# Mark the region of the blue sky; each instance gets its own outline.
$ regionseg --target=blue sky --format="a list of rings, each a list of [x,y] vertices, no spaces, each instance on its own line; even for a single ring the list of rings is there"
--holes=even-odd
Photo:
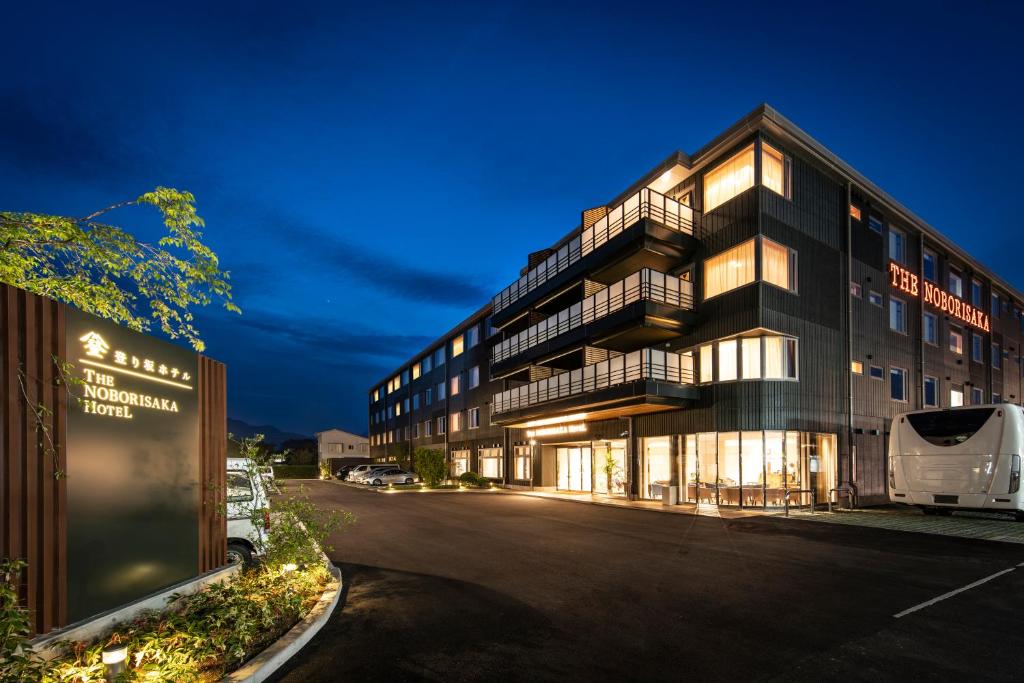
[[[192,190],[207,224],[206,238],[232,273],[242,317],[207,308],[199,317],[210,355],[228,363],[230,416],[305,433],[334,425],[365,432],[367,387],[513,280],[528,253],[553,241],[575,226],[582,208],[605,202],[676,149],[692,152],[764,100],[1023,290],[1019,261],[1020,220],[1013,208],[1023,178],[1015,136],[1022,112],[1019,4],[864,3],[839,9],[824,3],[605,4],[596,3],[355,5],[292,3],[102,4],[6,8],[0,87],[0,209],[79,215],[162,184]],[[119,222],[145,236],[153,231],[152,216],[135,209],[118,214]]]

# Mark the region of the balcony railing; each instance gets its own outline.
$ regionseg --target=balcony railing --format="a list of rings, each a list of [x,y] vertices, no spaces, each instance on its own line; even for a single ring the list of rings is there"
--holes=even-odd
[[[693,310],[693,282],[646,268],[632,274],[600,291],[497,344],[492,349],[492,363],[503,361],[564,333],[604,317],[640,300],[657,301],[688,310]]]
[[[676,231],[692,235],[694,223],[693,209],[648,188],[643,188],[610,211],[593,225],[584,230],[540,264],[506,288],[493,298],[493,311],[499,312],[523,296],[540,286],[584,257],[602,246],[642,218],[650,218],[662,225]]]
[[[497,414],[512,411],[555,400],[588,393],[642,379],[658,380],[683,384],[693,384],[694,377],[693,356],[653,349],[642,349],[636,351],[515,388],[493,395],[492,413]]]

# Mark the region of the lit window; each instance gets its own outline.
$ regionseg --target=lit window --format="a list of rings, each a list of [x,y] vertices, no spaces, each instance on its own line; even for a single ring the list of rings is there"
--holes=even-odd
[[[450,396],[457,396],[460,392],[460,375],[456,375],[450,378]]]
[[[735,339],[720,342],[718,346],[718,381],[731,381],[737,379],[737,351],[738,343]]]
[[[854,220],[861,221],[862,219],[862,213],[860,208],[850,203],[849,209],[850,215]]]
[[[462,412],[454,412],[449,415],[449,432],[456,432],[461,430],[462,424]]]
[[[862,298],[862,288],[860,284],[855,282],[850,282],[850,294],[857,298]]]
[[[874,291],[870,291],[868,297],[871,304],[881,307],[883,306],[883,302],[882,295],[879,293]]]
[[[925,342],[934,345],[938,345],[937,337],[938,333],[938,320],[936,315],[931,313],[924,312],[922,322],[922,337]]]
[[[700,382],[705,383],[713,382],[713,357],[711,344],[700,347]]]
[[[991,346],[991,362],[992,368],[997,370],[1001,368],[1001,358],[1002,360],[1001,348],[999,344],[993,343]]]
[[[403,414],[402,408],[402,404],[401,403],[397,403],[394,407],[395,407],[395,416],[399,416]]]
[[[851,372],[858,375],[863,375],[863,362],[855,360],[851,362]]]
[[[796,251],[763,237],[761,244],[762,272],[762,279],[766,282],[790,291],[796,291],[797,285]]]
[[[869,367],[869,374],[872,379],[882,380],[884,377],[884,371],[882,367],[873,365]]]
[[[791,165],[790,160],[779,151],[767,144],[762,142],[761,167],[761,184],[768,189],[788,199],[791,195],[790,169]]]
[[[742,341],[742,379],[760,379],[761,375],[761,339],[756,338],[744,338]]]
[[[868,223],[869,228],[874,231],[880,234],[883,232],[884,226],[883,220],[879,217],[873,214],[869,214]]]
[[[958,297],[963,298],[963,281],[961,273],[954,268],[950,268],[949,275],[949,289],[951,293]]]
[[[894,297],[890,297],[890,305],[889,309],[890,327],[891,330],[905,334],[907,330],[906,311],[906,306],[905,302]]]
[[[906,388],[907,370],[891,366],[890,371],[890,395],[891,399],[899,401],[907,401]]]
[[[795,379],[797,375],[797,356],[796,339],[774,336],[764,337],[764,379]]]
[[[412,380],[418,379],[421,375],[421,363],[417,363],[412,366]]]
[[[958,385],[953,385],[950,389],[950,407],[960,407],[964,405],[964,395],[962,386]]]
[[[479,452],[480,474],[484,477],[492,479],[497,479],[503,477],[503,461],[501,448],[481,448]]]
[[[704,175],[704,211],[708,212],[753,186],[754,182],[754,147],[752,143],[751,145],[711,171]]]
[[[906,264],[906,237],[904,233],[894,228],[889,228],[889,259]]]
[[[923,269],[922,274],[925,279],[932,282],[937,282],[938,273],[937,258],[937,254],[926,249],[923,253]]]
[[[983,340],[981,336],[975,333],[972,333],[971,338],[971,355],[972,361],[979,363],[983,363]]]
[[[971,302],[973,306],[980,308],[982,304],[982,293],[983,285],[979,280],[972,279],[971,288]]]
[[[704,298],[708,299],[723,293],[753,282],[755,278],[755,240],[751,240],[723,252],[706,260],[704,267]]]
[[[924,403],[925,407],[937,407],[938,395],[938,378],[926,376],[924,379]]]
[[[532,459],[530,453],[529,447],[515,446],[514,469],[514,478],[521,481],[532,480]]]
[[[954,326],[950,326],[949,345],[950,350],[958,354],[963,354],[963,334],[961,329]]]
[[[458,356],[463,352],[464,346],[464,337],[461,335],[454,338],[451,343],[451,357],[454,358]]]

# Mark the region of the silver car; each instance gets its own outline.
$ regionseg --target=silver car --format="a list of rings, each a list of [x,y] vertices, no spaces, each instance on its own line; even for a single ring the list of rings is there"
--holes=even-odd
[[[389,484],[413,484],[416,480],[417,476],[415,473],[392,467],[388,469],[374,471],[364,480],[372,486],[381,486]]]
[[[382,466],[373,464],[360,464],[351,469],[346,476],[346,480],[354,482],[359,481],[360,477],[369,473],[369,471]]]
[[[379,464],[364,466],[359,466],[349,477],[350,481],[358,483],[366,483],[372,475],[384,470],[392,469],[396,469],[397,465],[393,464]]]

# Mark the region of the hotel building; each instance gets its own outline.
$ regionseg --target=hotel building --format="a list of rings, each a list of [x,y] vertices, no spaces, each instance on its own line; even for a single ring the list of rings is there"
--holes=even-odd
[[[548,247],[530,253],[517,279],[494,296],[493,300],[369,390],[370,454],[387,460],[422,447],[444,448],[453,475],[470,469],[510,486],[657,500],[666,488],[681,501],[768,508],[815,494],[819,502],[853,493],[859,506],[887,502],[887,431],[892,416],[909,410],[1006,401],[1021,404],[1023,295],[770,107],[763,104],[693,155],[676,152],[606,204],[583,210],[578,226]]]

